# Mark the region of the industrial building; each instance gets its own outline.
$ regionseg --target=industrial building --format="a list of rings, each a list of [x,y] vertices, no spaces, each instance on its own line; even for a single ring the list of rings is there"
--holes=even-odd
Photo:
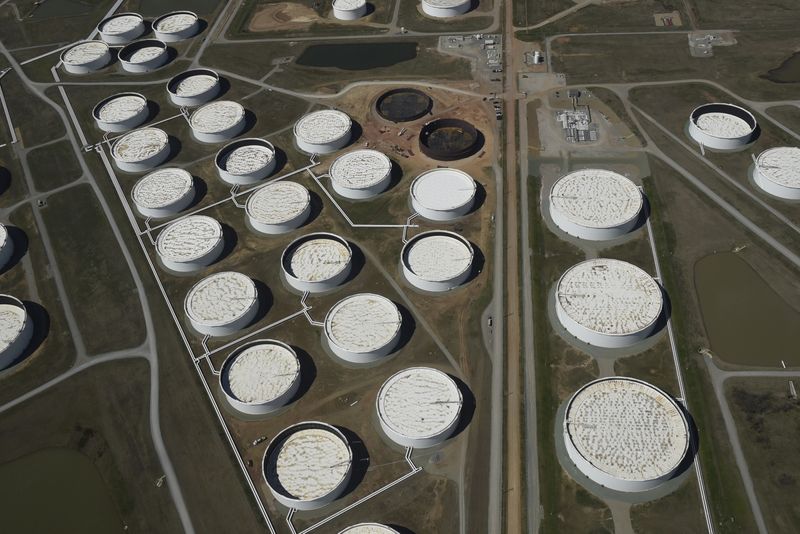
[[[11,295],[0,295],[0,370],[7,368],[19,358],[28,347],[33,335],[33,326],[32,321],[23,302]]]
[[[308,189],[298,183],[287,181],[279,181],[260,188],[249,197],[246,203],[245,210],[250,224],[256,231],[269,235],[285,233],[300,227],[308,220],[311,212],[311,198]]]
[[[259,306],[258,292],[255,283],[247,276],[236,272],[226,271],[213,274],[201,280],[191,288],[185,299],[184,310],[193,328],[201,334],[218,337],[230,335],[248,326],[256,316]]]
[[[650,490],[678,475],[690,448],[690,430],[685,413],[671,397],[651,384],[633,378],[609,377],[593,381],[579,389],[568,402],[563,425],[563,437],[569,458],[579,471],[597,484],[620,492],[636,492]]]
[[[438,18],[446,18],[458,16],[468,12],[471,8],[472,4],[471,0],[421,0],[422,10],[427,16]]]
[[[436,369],[424,367],[413,367],[398,372],[385,381],[379,390],[376,402],[376,408],[381,428],[392,441],[404,447],[425,448],[439,445],[451,436],[458,425],[463,404],[463,396],[456,382],[447,374]]]
[[[142,16],[136,13],[119,13],[102,20],[97,27],[97,32],[102,40],[111,45],[120,45],[125,44],[138,38],[147,30]]]
[[[281,256],[281,263],[283,274],[289,286],[300,292],[320,293],[334,289],[346,280],[351,271],[353,251],[347,240],[335,234],[319,232],[305,235],[295,240],[288,245]]]
[[[105,42],[97,40],[90,41],[82,41],[68,48],[60,54],[60,59],[65,71],[71,74],[86,74],[94,72],[105,67],[110,63],[112,58],[109,47]]]
[[[7,228],[4,224],[0,224],[0,271],[2,271],[7,265],[13,256],[14,252],[14,243],[8,232]]]
[[[334,17],[341,20],[355,20],[367,15],[367,4],[366,0],[334,0],[332,5]]]
[[[400,534],[397,530],[386,525],[375,523],[360,523],[346,528],[338,533],[341,534]]]
[[[199,141],[207,143],[217,143],[226,141],[242,133],[246,126],[245,111],[241,105],[232,101],[222,100],[204,104],[191,114],[190,123],[194,137]]]
[[[428,231],[416,235],[404,245],[401,254],[401,260],[404,276],[409,283],[421,290],[433,292],[449,291],[461,285],[468,280],[471,274],[475,253],[470,242],[458,234],[447,231]]]
[[[334,191],[343,197],[355,200],[369,199],[385,191],[390,184],[392,175],[392,161],[384,154],[376,150],[360,149],[343,155],[336,159],[331,166],[329,172]]]
[[[276,151],[271,142],[258,138],[245,138],[230,143],[222,148],[215,157],[215,166],[220,177],[224,181],[232,185],[248,185],[256,183],[273,173],[276,166]]]
[[[196,194],[192,174],[180,168],[163,168],[148,174],[139,180],[135,185],[131,194],[133,202],[137,210],[142,216],[150,218],[162,218],[174,215],[190,206],[194,200]]]
[[[465,172],[450,168],[437,168],[423,172],[412,183],[410,190],[412,208],[423,217],[433,221],[447,221],[455,219],[469,213],[473,208],[477,189],[477,185],[472,177]]]
[[[582,262],[568,269],[559,280],[556,287],[556,314],[561,324],[571,335],[588,344],[608,348],[628,347],[642,341],[654,333],[663,312],[664,299],[660,285],[645,271],[629,263],[615,259],[597,258]]]
[[[175,11],[161,16],[156,19],[152,25],[156,38],[164,42],[178,42],[192,37],[197,34],[200,28],[198,16],[194,13],[190,11]]]
[[[294,127],[294,134],[296,143],[299,149],[310,154],[328,154],[343,148],[350,142],[352,133],[352,121],[348,115],[338,110],[325,109],[307,114],[298,120]]]
[[[695,108],[690,115],[688,130],[690,136],[703,147],[721,150],[732,150],[744,147],[752,141],[757,129],[757,121],[751,112],[737,105],[726,103],[708,103]]]
[[[755,160],[755,165],[753,174],[754,180],[761,189],[774,196],[789,200],[800,200],[800,147],[775,147],[762,152]]]
[[[549,197],[549,211],[552,219],[556,226],[568,234],[583,239],[596,241],[613,239],[623,236],[635,228],[639,222],[644,204],[644,199],[641,191],[632,181],[618,173],[601,169],[582,169],[570,173],[559,179],[552,188]]]
[[[214,70],[198,68],[186,71],[175,76],[167,82],[167,91],[170,99],[175,105],[189,107],[199,106],[212,100],[218,96],[221,90],[220,77]]]
[[[276,435],[265,450],[262,466],[264,479],[271,493],[278,502],[291,509],[302,510],[315,510],[333,502],[343,494],[350,481],[353,469],[354,455],[346,437],[338,428],[326,423],[315,421],[306,421],[288,427]]]
[[[133,42],[127,45],[119,51],[119,58],[120,64],[124,70],[130,73],[146,73],[157,69],[166,64],[169,60],[169,55],[167,45],[162,41],[155,39],[146,39]]]
[[[120,137],[114,144],[111,151],[116,165],[120,170],[128,172],[141,172],[152,169],[165,161],[169,156],[170,152],[169,137],[163,130],[152,127],[148,127],[130,132]]]
[[[291,401],[299,390],[301,369],[297,353],[288,345],[279,341],[267,339],[250,342],[235,350],[223,363],[219,377],[221,390],[229,404],[239,412],[249,415],[264,415],[281,408]]]
[[[189,272],[196,271],[212,264],[220,257],[224,247],[224,238],[221,224],[216,220],[210,217],[202,215],[192,215],[180,219],[168,225],[159,234],[156,241],[156,249],[160,260],[167,269],[177,272]]]
[[[350,363],[363,364],[375,362],[391,353],[397,346],[400,340],[402,316],[396,304],[386,297],[369,293],[361,293],[344,298],[333,306],[326,315],[324,323],[325,336],[329,347],[336,356]]]
[[[149,112],[147,99],[141,93],[127,92],[114,95],[103,100],[94,107],[92,113],[98,127],[102,130],[108,132],[124,132],[142,125],[148,118]]]

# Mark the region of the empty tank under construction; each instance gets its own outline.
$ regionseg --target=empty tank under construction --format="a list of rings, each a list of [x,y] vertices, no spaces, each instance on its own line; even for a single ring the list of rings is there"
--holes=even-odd
[[[185,299],[184,310],[193,328],[201,334],[211,336],[228,336],[248,326],[256,317],[259,307],[258,289],[252,279],[238,272],[226,271],[213,274],[201,280],[191,288]]]
[[[256,183],[273,173],[276,167],[276,151],[274,146],[268,141],[258,138],[247,138],[237,140],[224,146],[215,156],[215,166],[221,179],[232,185],[247,185]]]
[[[308,220],[311,212],[311,199],[309,191],[303,186],[295,182],[279,181],[260,188],[248,197],[245,208],[249,223],[256,231],[266,234],[279,234],[288,232],[300,227]]]
[[[294,126],[295,141],[299,149],[310,154],[328,154],[343,148],[350,142],[352,134],[352,121],[348,115],[338,110],[327,109],[313,112],[301,117]]]
[[[470,212],[474,206],[477,190],[477,184],[469,174],[460,170],[449,168],[437,168],[423,172],[412,182],[410,190],[411,203],[414,210],[424,218],[435,221],[446,221],[458,218]]]
[[[336,356],[351,363],[364,364],[378,361],[394,351],[400,341],[402,321],[402,315],[396,304],[389,299],[380,295],[368,293],[361,293],[344,298],[334,305],[327,314],[324,322],[325,336],[329,347]]]
[[[163,163],[169,156],[170,151],[169,136],[159,128],[149,127],[132,131],[118,138],[112,147],[112,155],[118,168],[123,171],[130,172],[141,172],[149,170]]]
[[[392,162],[386,155],[378,151],[369,149],[360,149],[343,155],[336,159],[331,166],[329,172],[334,191],[345,198],[359,200],[371,198],[385,191],[390,185],[392,174]]]
[[[465,283],[471,275],[475,254],[474,250],[470,242],[456,233],[445,231],[427,231],[419,234],[410,239],[403,247],[401,254],[401,260],[404,276],[409,283],[421,290],[433,292],[449,291]]]
[[[680,406],[668,395],[651,384],[633,378],[619,377],[606,377],[589,383],[578,390],[568,402],[563,423],[563,438],[569,458],[579,471],[597,484],[621,492],[648,491],[678,475],[690,450],[691,436],[687,418]]]
[[[756,158],[753,176],[755,183],[764,191],[774,196],[789,200],[800,200],[800,147],[776,147],[764,151]]]
[[[348,241],[338,235],[320,232],[305,235],[291,242],[284,251],[281,258],[282,271],[288,284],[297,291],[302,292],[318,293],[332,290],[344,282],[351,272],[353,253],[352,249]]]
[[[92,114],[98,127],[102,130],[108,132],[124,132],[142,125],[147,119],[149,115],[148,101],[142,94],[131,92],[126,92],[111,96],[98,103],[93,110]]]
[[[23,302],[11,295],[0,295],[0,370],[7,368],[21,356],[28,347],[33,335],[33,326],[32,321]]]
[[[216,220],[210,217],[202,215],[192,215],[180,219],[166,226],[159,234],[156,241],[156,249],[160,260],[167,269],[178,272],[189,272],[198,270],[210,265],[218,259],[224,249],[224,238],[221,224]]]
[[[135,184],[131,195],[133,202],[138,212],[144,217],[159,218],[169,217],[178,213],[191,205],[195,197],[195,190],[193,176],[188,172],[179,168],[164,168],[153,171],[142,178]]]
[[[695,108],[690,115],[688,129],[690,136],[698,143],[709,148],[721,150],[732,150],[744,147],[753,140],[757,130],[757,121],[751,112],[737,105],[726,103],[708,103]]]

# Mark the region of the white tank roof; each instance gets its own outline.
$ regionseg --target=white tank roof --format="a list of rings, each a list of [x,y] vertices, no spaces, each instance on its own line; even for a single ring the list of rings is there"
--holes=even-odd
[[[8,239],[8,231],[5,225],[1,223],[0,224],[0,249],[4,248],[7,243]]]
[[[131,163],[142,161],[147,159],[158,153],[166,147],[169,141],[166,133],[161,129],[149,127],[133,131],[122,136],[113,145],[112,152],[114,157],[123,161]]]
[[[293,497],[300,500],[313,500],[327,495],[337,488],[348,474],[352,460],[352,455],[348,446],[336,433],[320,428],[309,428],[295,431],[282,443],[276,461],[276,473],[281,486]]]
[[[378,414],[387,426],[399,434],[411,439],[421,439],[439,435],[451,426],[459,416],[463,403],[462,395],[454,380],[444,372],[431,368],[415,367],[400,371],[388,379],[382,386],[378,394]]]
[[[389,158],[384,154],[378,151],[367,149],[363,149],[347,153],[336,159],[330,168],[331,179],[344,187],[352,189],[366,189],[382,181],[390,173],[392,164]]]
[[[476,183],[470,175],[460,170],[449,168],[441,168],[428,171],[419,175],[412,185],[411,195],[423,206],[430,209],[443,211],[458,208],[472,201],[476,192]]]
[[[127,59],[128,62],[134,64],[147,62],[167,52],[163,46],[144,46],[133,51],[133,52]]]
[[[251,345],[233,357],[232,362],[227,370],[228,383],[232,394],[241,402],[253,404],[269,402],[278,398],[290,389],[300,372],[299,362],[294,352],[281,344],[268,341],[264,341]]]
[[[586,385],[575,394],[569,404],[565,416],[565,428],[571,441],[580,455],[596,468],[618,479],[634,481],[651,480],[672,472],[684,458],[688,449],[690,436],[686,418],[674,401],[660,390],[644,382],[630,378],[612,377],[599,380]]]
[[[112,35],[121,34],[132,30],[142,23],[142,17],[135,14],[120,14],[122,15],[111,17],[102,24],[100,31],[105,34]]]
[[[576,224],[591,228],[612,228],[637,217],[643,207],[643,198],[640,190],[632,181],[620,174],[611,171],[598,169],[582,169],[568,174],[557,181],[551,191],[550,198],[551,206]]]
[[[336,345],[351,352],[364,353],[372,352],[385,346],[395,337],[402,324],[402,317],[396,305],[390,299],[376,294],[363,293],[350,296],[338,302],[327,314],[325,320],[325,332],[329,339]]]
[[[724,138],[738,138],[747,135],[752,131],[752,127],[743,119],[734,115],[721,112],[708,112],[700,115],[696,120],[696,124],[699,129],[715,137]]]
[[[334,0],[333,7],[339,10],[356,10],[361,8],[366,4],[366,0]]]
[[[361,523],[346,528],[338,533],[341,534],[399,534],[396,530],[388,526],[376,523]]]
[[[192,26],[197,20],[197,15],[186,12],[176,12],[176,13],[166,16],[160,19],[155,29],[164,33],[174,33],[182,31]]]
[[[310,113],[300,118],[294,127],[294,131],[297,136],[309,143],[316,144],[322,144],[331,142],[341,138],[350,131],[352,122],[349,116],[341,111],[333,110],[322,110]]]
[[[240,273],[228,271],[214,274],[203,279],[193,286],[186,298],[185,305],[186,314],[194,321],[205,326],[221,326],[229,324],[243,317],[257,299],[257,290],[253,281],[248,277]]]
[[[191,116],[190,122],[193,129],[206,133],[215,133],[223,131],[240,122],[244,117],[245,112],[243,107],[236,102],[230,101],[216,101],[204,105],[197,109]]]
[[[444,8],[448,8],[460,6],[465,3],[467,3],[471,0],[424,0],[424,2],[432,6]]]
[[[592,331],[608,335],[623,335],[638,332],[653,324],[661,314],[663,303],[663,298],[659,284],[645,271],[627,262],[604,258],[583,261],[569,269],[559,280],[557,290],[557,298],[564,312],[577,323]]]
[[[223,237],[222,228],[219,222],[210,217],[201,215],[193,215],[181,219],[169,225],[157,236],[157,251],[162,258],[177,262],[189,262],[203,257],[216,248]]]
[[[190,173],[180,168],[163,168],[155,171],[145,176],[136,183],[132,192],[132,197],[135,203],[141,207],[153,209],[161,208],[170,205],[188,193],[193,186],[193,179]]]
[[[103,121],[109,123],[123,122],[135,116],[143,110],[147,105],[147,100],[140,95],[124,94],[116,97],[113,97],[100,107],[97,113],[98,118]]]
[[[308,190],[301,185],[294,182],[280,181],[261,188],[249,197],[246,204],[246,212],[252,218],[265,224],[278,224],[292,220],[304,212],[310,202],[310,195]]]
[[[291,273],[295,278],[305,281],[322,281],[330,279],[346,268],[351,259],[351,251],[341,242],[331,238],[322,237],[303,242],[292,252],[290,260]]]
[[[409,249],[406,257],[408,265],[412,272],[424,280],[431,281],[440,281],[451,280],[471,267],[474,255],[473,250],[461,240],[447,235],[435,234],[415,240]]]
[[[241,146],[227,153],[223,159],[222,164],[224,170],[233,175],[246,175],[263,168],[270,164],[274,159],[275,155],[275,151],[269,147],[261,144],[254,143]]]
[[[109,48],[107,44],[101,41],[90,41],[77,44],[66,51],[62,57],[63,62],[72,65],[82,65],[93,62],[107,53]]]
[[[192,97],[203,93],[214,86],[218,83],[218,78],[207,74],[196,74],[185,78],[178,82],[174,89],[174,95],[185,97]]]
[[[26,321],[26,313],[25,309],[17,305],[4,303],[0,305],[0,353],[6,350],[18,337],[22,331]]]
[[[775,147],[767,150],[761,153],[756,160],[757,170],[763,177],[772,182],[785,187],[792,188],[800,188],[800,148],[794,147]]]

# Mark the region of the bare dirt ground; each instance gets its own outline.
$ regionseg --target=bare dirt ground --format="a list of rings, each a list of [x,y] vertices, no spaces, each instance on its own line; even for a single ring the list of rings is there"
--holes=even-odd
[[[312,22],[318,22],[323,20],[314,10],[302,4],[287,2],[271,4],[265,5],[260,9],[254,13],[247,28],[251,32],[262,32],[272,30],[289,30],[302,29]]]

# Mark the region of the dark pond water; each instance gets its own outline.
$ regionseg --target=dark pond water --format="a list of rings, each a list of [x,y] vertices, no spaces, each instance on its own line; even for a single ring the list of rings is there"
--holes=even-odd
[[[332,67],[347,70],[365,70],[390,66],[417,58],[417,42],[397,42],[379,43],[371,42],[369,43],[356,43],[313,45],[306,48],[296,60],[296,64],[303,66],[318,67]]]
[[[800,52],[796,52],[782,63],[779,67],[768,71],[766,75],[762,75],[762,77],[776,83],[796,83],[800,82]]]

